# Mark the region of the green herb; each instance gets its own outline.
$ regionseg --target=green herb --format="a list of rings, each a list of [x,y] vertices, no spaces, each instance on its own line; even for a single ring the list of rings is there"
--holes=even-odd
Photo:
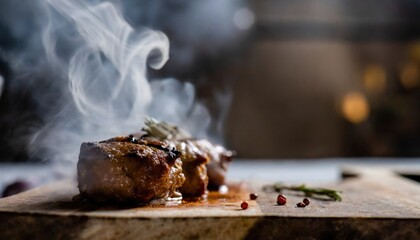
[[[265,191],[271,191],[280,192],[280,193],[285,190],[301,192],[305,194],[305,196],[309,197],[313,197],[323,199],[327,198],[327,200],[342,201],[342,197],[340,196],[340,192],[332,189],[322,188],[310,188],[305,186],[304,184],[295,186],[288,186],[281,183],[276,183],[272,185],[267,185],[263,187],[264,192]]]

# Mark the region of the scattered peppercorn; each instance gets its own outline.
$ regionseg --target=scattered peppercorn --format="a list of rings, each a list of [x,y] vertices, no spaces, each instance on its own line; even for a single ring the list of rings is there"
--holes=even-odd
[[[297,203],[297,207],[303,208],[307,206],[302,202],[298,202],[300,203]]]
[[[258,198],[258,194],[254,193],[251,193],[250,196],[251,201],[252,200],[256,200]]]
[[[241,203],[241,207],[244,211],[245,210],[248,208],[248,203],[245,201]]]
[[[287,201],[286,197],[282,194],[279,194],[277,198],[277,204],[280,205],[285,205]]]
[[[310,204],[310,200],[308,198],[304,198],[303,201],[303,202],[305,205],[309,205]]]

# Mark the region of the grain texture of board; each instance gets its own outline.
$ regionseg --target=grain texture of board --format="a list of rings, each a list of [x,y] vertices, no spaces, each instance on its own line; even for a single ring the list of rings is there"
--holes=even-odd
[[[134,208],[112,207],[99,207],[83,202],[72,201],[72,197],[78,193],[75,181],[62,181],[25,192],[11,197],[0,199],[0,239],[137,239],[141,238],[164,239],[182,238],[221,239],[275,239],[282,235],[299,239],[379,239],[418,239],[420,232],[420,189],[418,182],[405,178],[388,168],[351,167],[344,168],[343,175],[348,176],[342,182],[324,186],[342,190],[343,202],[337,202],[312,199],[310,205],[304,208],[297,208],[296,205],[304,196],[286,192],[288,203],[284,206],[277,206],[276,201],[277,193],[266,193],[261,190],[262,182],[231,184],[229,192],[225,194],[211,192],[208,198],[196,201],[172,202],[164,204],[153,204]],[[260,195],[256,201],[249,201],[249,192],[255,192]],[[239,205],[246,199],[250,207],[243,211]]]

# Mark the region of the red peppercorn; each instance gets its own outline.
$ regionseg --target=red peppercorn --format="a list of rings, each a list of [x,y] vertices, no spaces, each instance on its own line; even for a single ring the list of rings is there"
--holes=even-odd
[[[252,200],[256,200],[258,198],[258,194],[254,193],[251,193],[250,196],[251,201]]]
[[[305,205],[309,205],[310,204],[310,200],[308,198],[304,198],[303,201],[303,202]]]
[[[277,198],[277,204],[280,205],[285,205],[287,201],[286,197],[282,194],[279,194]]]
[[[297,207],[303,208],[307,206],[302,202],[298,202],[300,203],[297,203]]]
[[[241,207],[244,211],[245,210],[248,208],[248,203],[245,201],[241,203]]]

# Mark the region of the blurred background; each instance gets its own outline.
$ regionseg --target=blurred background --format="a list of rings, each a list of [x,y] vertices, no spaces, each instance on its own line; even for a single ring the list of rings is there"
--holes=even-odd
[[[353,157],[357,156],[408,157],[420,156],[419,122],[420,44],[419,38],[420,28],[420,1],[369,1],[252,1],[250,6],[256,17],[252,32],[254,40],[247,53],[226,72],[236,78],[233,89],[234,95],[226,129],[229,143],[244,156],[280,158],[305,158],[338,156]]]
[[[335,157],[420,157],[420,0],[368,0],[362,1],[340,0],[234,0],[230,1],[218,0],[189,1],[185,0],[112,1],[120,6],[128,22],[136,27],[144,25],[162,31],[168,35],[171,44],[170,59],[161,71],[150,70],[150,77],[175,77],[181,81],[193,83],[197,87],[198,100],[208,107],[214,121],[208,130],[209,138],[223,143],[238,152],[240,158],[312,158]],[[0,5],[0,142],[0,161],[7,162],[38,161],[44,160],[29,154],[26,147],[36,130],[46,125],[43,115],[46,111],[57,111],[61,101],[38,102],[35,93],[56,92],[58,96],[62,88],[52,87],[48,71],[35,75],[15,72],[14,66],[19,65],[19,60],[13,57],[28,51],[34,52],[43,51],[40,42],[42,26],[40,22],[39,1],[23,1],[1,0]],[[36,53],[31,61],[37,62]]]

